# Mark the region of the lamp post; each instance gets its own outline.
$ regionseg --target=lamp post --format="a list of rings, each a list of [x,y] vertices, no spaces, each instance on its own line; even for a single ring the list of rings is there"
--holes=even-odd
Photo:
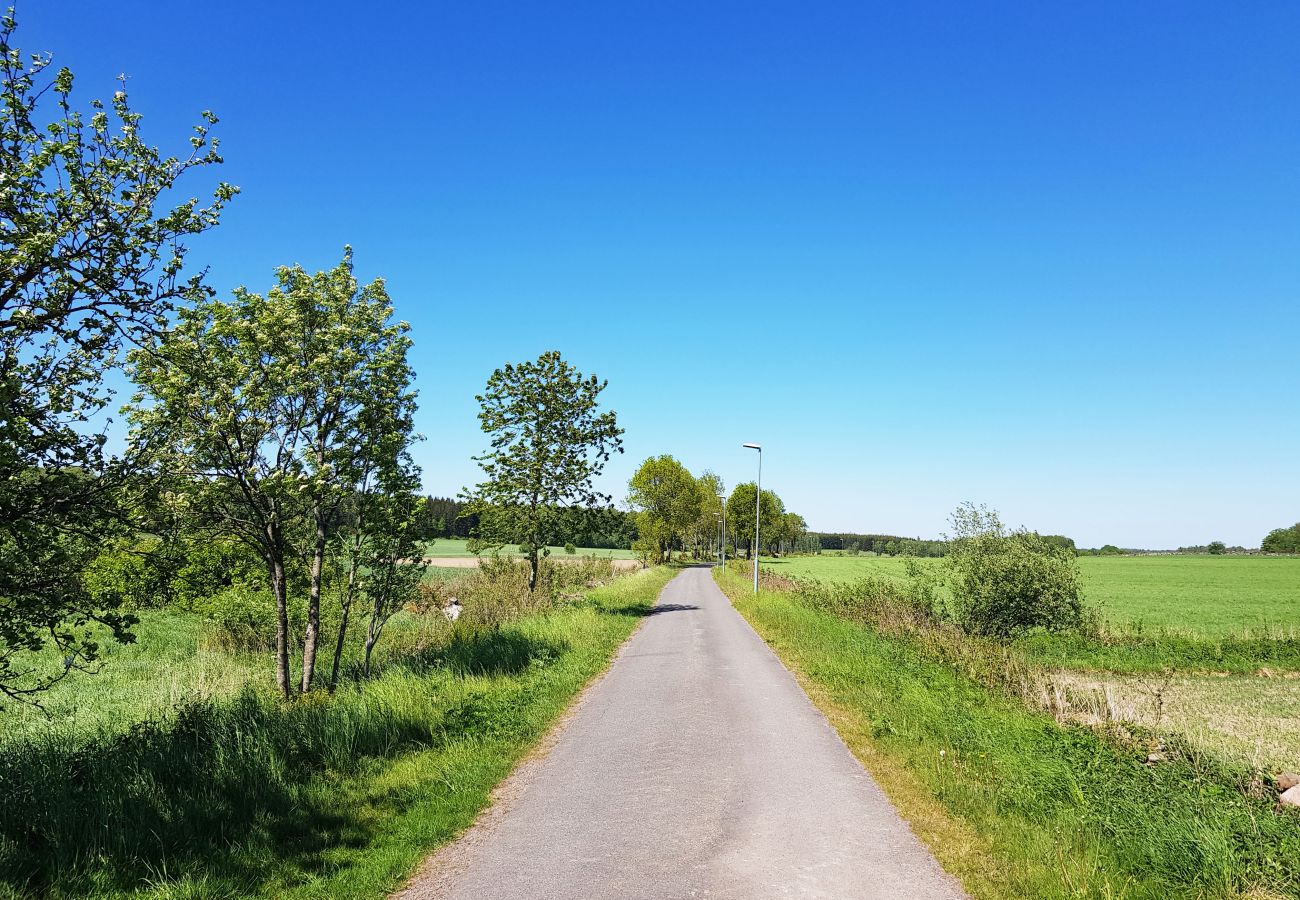
[[[721,567],[722,563],[721,557],[723,550],[723,541],[722,518],[721,514],[715,514],[715,518],[717,519],[719,526],[719,564]]]
[[[758,593],[759,563],[761,503],[761,458],[762,448],[760,444],[754,443],[744,443],[743,448],[758,450],[758,476],[756,486],[756,511],[753,566],[753,587],[754,593]]]
[[[725,569],[726,556],[725,553],[725,542],[727,530],[726,527],[726,495],[720,493],[719,496],[722,512],[721,516],[722,522],[722,537],[721,550],[722,564]]]

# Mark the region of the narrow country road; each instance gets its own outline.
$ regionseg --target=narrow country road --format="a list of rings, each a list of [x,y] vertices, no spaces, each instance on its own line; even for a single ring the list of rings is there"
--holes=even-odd
[[[684,570],[663,591],[653,613],[622,651],[606,677],[591,689],[547,756],[518,774],[494,810],[460,840],[439,852],[400,897],[404,900],[553,900],[557,898],[836,898],[957,898],[965,896],[917,839],[796,682],[715,585],[707,567]]]

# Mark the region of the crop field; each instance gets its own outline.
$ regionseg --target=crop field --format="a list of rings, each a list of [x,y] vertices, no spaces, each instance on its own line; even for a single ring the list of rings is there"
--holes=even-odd
[[[467,541],[461,539],[439,538],[425,543],[425,557],[430,558],[472,558],[478,555],[467,550]],[[634,559],[632,551],[627,549],[591,548],[579,547],[576,551],[576,555],[592,556],[600,558],[621,559]],[[554,546],[549,548],[552,556],[567,556],[563,547]],[[519,556],[518,548],[508,544],[503,550],[507,555]]]
[[[1111,628],[1182,632],[1207,636],[1225,636],[1249,633],[1293,633],[1300,610],[1300,557],[1198,556],[1150,556],[1142,557],[1080,557],[1079,564],[1084,580],[1086,601],[1099,607],[1104,622]],[[869,575],[904,578],[906,559],[886,557],[808,556],[764,560],[764,566],[777,574],[828,581],[849,581]],[[935,560],[920,560],[921,564],[937,564]]]

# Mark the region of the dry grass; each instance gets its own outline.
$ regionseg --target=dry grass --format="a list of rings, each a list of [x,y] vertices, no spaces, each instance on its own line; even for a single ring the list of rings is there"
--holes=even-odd
[[[1058,672],[1046,677],[1040,689],[1050,695],[1064,717],[1090,724],[1103,720],[1135,723],[1152,730],[1175,735],[1222,758],[1266,773],[1300,768],[1300,681],[1292,677],[1267,677],[1202,675],[1134,676],[1102,676],[1084,673]]]

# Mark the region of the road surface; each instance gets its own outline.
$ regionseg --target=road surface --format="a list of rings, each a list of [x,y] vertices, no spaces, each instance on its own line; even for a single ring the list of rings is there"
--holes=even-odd
[[[492,810],[460,839],[435,855],[401,896],[402,900],[556,900],[560,898],[697,898],[751,900],[766,898],[959,898],[965,895],[920,843],[793,678],[717,588],[707,568],[684,569],[663,591],[653,613],[622,650],[607,675],[589,690],[547,754],[512,776]]]

